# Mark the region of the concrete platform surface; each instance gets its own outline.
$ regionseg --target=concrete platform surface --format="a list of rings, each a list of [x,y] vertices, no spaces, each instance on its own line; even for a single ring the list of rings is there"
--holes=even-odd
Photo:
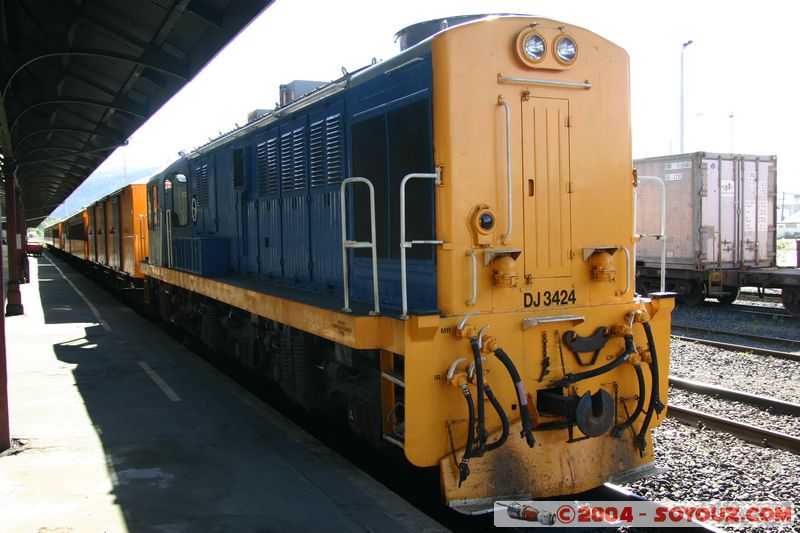
[[[12,437],[27,441],[25,448],[0,455],[0,532],[249,531],[280,532],[303,531],[441,531],[441,526],[330,450],[61,261],[46,257],[31,260],[31,283],[21,287],[26,315],[6,318]]]

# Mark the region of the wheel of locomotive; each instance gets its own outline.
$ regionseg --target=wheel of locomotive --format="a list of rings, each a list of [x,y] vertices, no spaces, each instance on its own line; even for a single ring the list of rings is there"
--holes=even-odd
[[[782,300],[784,308],[790,312],[794,316],[800,316],[800,287],[782,287]]]
[[[723,286],[723,291],[728,294],[724,296],[715,296],[716,300],[722,305],[729,305],[733,303],[738,297],[740,288],[737,286]]]
[[[706,296],[705,284],[698,282],[690,282],[688,289],[684,294],[680,295],[678,299],[682,304],[690,307],[695,306],[703,302]]]

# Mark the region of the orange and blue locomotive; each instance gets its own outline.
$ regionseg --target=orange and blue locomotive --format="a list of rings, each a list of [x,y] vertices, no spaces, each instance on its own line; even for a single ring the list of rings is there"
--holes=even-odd
[[[621,48],[585,29],[546,19],[515,15],[427,22],[401,32],[402,53],[320,86],[299,81],[284,87],[281,105],[184,156],[147,184],[148,258],[142,263],[147,307],[201,340],[209,349],[234,356],[245,366],[266,375],[300,405],[318,411],[340,410],[358,435],[397,446],[414,466],[439,466],[447,505],[467,513],[490,509],[493,501],[577,493],[613,479],[644,472],[653,460],[650,430],[663,420],[666,401],[672,297],[668,294],[637,295],[634,291],[635,236],[633,200],[638,178],[632,169],[628,56]]]

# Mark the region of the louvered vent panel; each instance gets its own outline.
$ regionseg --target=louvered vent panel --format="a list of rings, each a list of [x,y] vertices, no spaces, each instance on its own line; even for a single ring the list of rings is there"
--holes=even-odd
[[[272,138],[267,141],[267,194],[272,195],[278,194],[279,190],[279,170],[278,147],[278,138]]]
[[[305,138],[305,128],[299,128],[293,131],[292,136],[293,175],[294,186],[293,187],[294,190],[302,190],[305,185],[306,161]]]
[[[337,114],[326,119],[326,154],[327,176],[327,183],[331,184],[340,182],[342,179],[342,167],[343,147],[342,136],[341,115]]]
[[[268,188],[268,166],[267,145],[266,141],[257,145],[257,161],[258,183],[258,189],[259,195],[263,195],[267,194]]]
[[[325,150],[323,122],[319,121],[310,125],[309,138],[311,186],[314,187],[324,185],[326,180],[325,165]]]
[[[208,207],[209,203],[209,194],[208,171],[208,164],[201,164],[196,170],[195,175],[197,182],[199,185],[199,197],[198,199],[199,207],[204,208]]]
[[[293,162],[294,160],[292,150],[292,132],[281,135],[280,150],[280,170],[281,190],[284,192],[288,192],[293,190],[294,183]]]

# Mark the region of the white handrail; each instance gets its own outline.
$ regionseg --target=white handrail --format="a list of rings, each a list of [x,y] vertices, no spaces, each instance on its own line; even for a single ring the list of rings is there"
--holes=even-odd
[[[470,299],[466,301],[466,305],[470,306],[474,306],[476,304],[477,294],[477,259],[476,254],[474,250],[470,250],[466,252],[467,256],[471,257],[472,269],[472,294]]]
[[[401,281],[402,303],[402,311],[400,318],[404,320],[408,318],[407,311],[407,286],[406,263],[406,248],[410,248],[415,244],[440,244],[444,241],[435,240],[406,241],[405,208],[405,187],[407,182],[411,179],[434,179],[436,185],[441,185],[441,167],[437,167],[435,173],[411,173],[405,176],[401,182],[400,193],[400,242],[401,264]]]
[[[147,255],[148,250],[146,250],[144,245],[146,233],[147,230],[145,224],[145,214],[139,214],[139,239],[138,246],[140,254],[140,258],[143,260]],[[135,237],[135,231],[134,234]]]
[[[623,295],[627,293],[630,289],[631,285],[631,254],[629,250],[626,246],[622,246],[621,249],[625,252],[626,260],[626,286],[624,291],[618,291],[616,295]]]
[[[368,179],[361,177],[351,177],[342,181],[340,188],[340,202],[342,249],[344,297],[344,306],[342,311],[348,313],[352,312],[349,306],[349,293],[347,248],[371,248],[372,254],[372,265],[374,306],[369,315],[380,315],[377,265],[374,187]],[[347,223],[345,194],[346,186],[351,183],[364,183],[369,187],[370,201],[371,237],[370,242],[362,241],[347,241],[346,230]]]
[[[588,80],[585,82],[574,82],[542,79],[518,77],[513,77],[498,75],[498,83],[503,84],[513,83],[529,85],[535,85],[556,87],[569,88],[591,89],[592,85]]]
[[[512,210],[513,198],[512,167],[511,154],[511,125],[510,106],[501,96],[498,99],[498,105],[502,105],[505,109],[506,121],[506,136],[507,190],[507,230],[502,236],[502,242],[507,243],[512,233],[513,221],[513,214]]]
[[[167,251],[168,267],[173,268],[173,244],[172,225],[171,210],[167,209],[165,214],[167,219],[166,223],[167,235]]]
[[[637,238],[646,237],[654,237],[661,241],[660,274],[660,292],[665,292],[665,268],[666,246],[666,193],[665,182],[660,178],[656,176],[638,176],[638,181],[649,181],[654,182],[660,186],[661,194],[661,225],[660,234],[637,234],[637,226],[638,184],[634,189],[634,233]],[[634,261],[636,256],[636,246],[634,243]]]

